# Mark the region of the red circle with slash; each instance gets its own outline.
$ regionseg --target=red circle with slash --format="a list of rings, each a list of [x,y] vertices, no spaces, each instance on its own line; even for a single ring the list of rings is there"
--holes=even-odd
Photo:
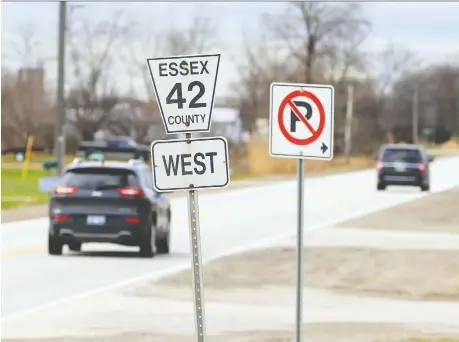
[[[296,90],[287,95],[283,100],[280,105],[278,113],[278,123],[282,134],[288,141],[296,145],[308,145],[316,141],[320,136],[323,131],[325,124],[325,111],[323,106],[317,96],[310,92],[305,90]],[[299,139],[294,137],[286,128],[284,122],[284,113],[287,106],[291,108],[292,112],[297,116],[299,120],[313,135],[305,139]],[[317,129],[314,129],[307,119],[303,116],[293,101],[296,97],[306,97],[314,103],[318,109],[319,115],[319,124]]]

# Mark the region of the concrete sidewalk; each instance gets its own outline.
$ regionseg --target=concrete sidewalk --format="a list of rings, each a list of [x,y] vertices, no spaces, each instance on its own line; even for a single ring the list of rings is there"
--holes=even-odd
[[[2,334],[4,338],[44,338],[71,336],[103,336],[138,331],[149,333],[187,334],[194,332],[193,310],[191,292],[178,289],[158,288],[157,296],[136,297],[118,292],[113,292],[98,296],[97,300],[89,298],[32,316],[2,323]],[[343,322],[356,323],[392,323],[423,326],[428,330],[459,335],[459,304],[444,302],[422,302],[391,300],[339,295],[329,291],[305,288],[304,293],[304,323],[336,323]],[[279,288],[252,291],[245,289],[235,289],[223,292],[206,291],[207,330],[209,334],[217,334],[230,331],[269,330],[288,330],[294,325],[294,288]]]
[[[375,230],[352,228],[330,227],[321,230],[317,230],[310,233],[306,232],[304,240],[304,245],[314,247],[361,247],[390,250],[397,249],[430,250],[455,250],[459,252],[459,234],[449,233],[445,233],[386,230],[374,229]],[[285,246],[295,246],[296,240],[293,238],[284,241]]]

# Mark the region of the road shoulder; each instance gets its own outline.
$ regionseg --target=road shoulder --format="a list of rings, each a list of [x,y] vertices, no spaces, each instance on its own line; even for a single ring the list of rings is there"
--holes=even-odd
[[[320,241],[328,241],[337,231],[349,229],[338,226],[321,230],[322,240],[316,239],[315,232],[305,237],[312,242],[305,248],[305,276],[304,303],[305,336],[317,342],[335,342],[340,341],[365,342],[378,340],[395,341],[407,338],[448,337],[459,337],[459,304],[459,249],[442,246],[440,241],[448,240],[448,234],[438,234],[438,248],[424,249],[422,245],[407,248],[403,245],[367,246],[370,229],[363,227],[354,230],[363,232],[359,245],[321,245]],[[97,299],[89,298],[27,318],[28,330],[24,329],[21,320],[3,327],[7,337],[16,337],[15,342],[94,342],[98,341],[131,342],[161,341],[166,342],[178,342],[193,341],[194,326],[190,269],[167,277],[155,282],[149,281],[124,289],[99,295]],[[278,246],[256,250],[216,260],[205,265],[203,270],[208,334],[212,341],[225,342],[294,341],[295,263],[295,251],[292,239],[285,239]],[[434,219],[436,225],[424,231],[406,232],[406,244],[409,240],[409,234],[419,237],[425,235],[425,231],[443,230]],[[425,201],[421,198],[410,203],[412,211],[419,213]],[[384,212],[389,218],[398,215],[401,205]],[[439,195],[442,201],[450,195],[446,190]],[[382,227],[388,235],[395,233],[387,226]],[[445,226],[451,218],[445,218]],[[424,213],[430,217],[436,214]],[[33,339],[28,334],[33,331]]]

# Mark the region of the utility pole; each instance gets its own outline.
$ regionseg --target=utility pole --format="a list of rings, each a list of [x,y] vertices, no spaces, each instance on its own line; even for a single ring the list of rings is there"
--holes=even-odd
[[[67,1],[59,1],[59,19],[58,30],[59,34],[58,49],[58,78],[56,102],[56,115],[55,138],[55,157],[57,161],[57,168],[56,172],[57,176],[61,176],[64,168],[65,144],[65,139],[63,129],[66,117],[65,108],[64,90],[65,78],[65,45],[66,23],[66,13]]]
[[[348,94],[347,101],[347,107],[345,125],[344,145],[345,163],[348,164],[350,156],[352,139],[351,140],[352,131],[351,129],[352,127],[353,105],[354,89],[353,85],[349,84],[347,88],[347,96]]]
[[[412,116],[412,135],[413,143],[416,144],[418,143],[418,135],[419,115],[419,99],[418,88],[416,85],[416,87],[413,94],[413,98],[412,111],[413,109]]]
[[[457,125],[456,132],[459,136],[459,76],[456,81],[455,94],[456,92],[456,107],[457,115],[456,120],[457,118]]]

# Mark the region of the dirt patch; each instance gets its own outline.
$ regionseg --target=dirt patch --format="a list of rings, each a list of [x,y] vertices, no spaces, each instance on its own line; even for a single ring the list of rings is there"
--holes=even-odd
[[[398,230],[421,231],[430,231],[459,233],[459,186],[450,190],[435,194],[394,207],[347,221],[338,226],[349,227],[375,229]]]
[[[423,328],[414,326],[394,324],[386,324],[382,323],[376,324],[342,323],[321,323],[319,324],[307,324],[303,326],[303,336],[304,340],[317,342],[360,342],[383,341],[400,341],[404,340],[410,336],[418,338],[454,338],[454,335],[436,332],[425,332]],[[4,342],[149,342],[153,341],[158,342],[195,342],[197,338],[193,335],[183,335],[155,334],[147,332],[133,332],[110,336],[86,337],[70,337],[38,339],[3,339]],[[293,331],[257,331],[237,332],[215,335],[207,334],[208,340],[214,342],[291,342],[295,341],[295,336]]]
[[[414,300],[459,300],[459,251],[380,250],[359,248],[305,248],[304,278],[305,286],[328,289],[353,294],[364,294],[374,296],[384,296]],[[262,286],[294,286],[296,279],[295,248],[280,247],[249,252],[235,256],[223,258],[205,265],[203,272],[203,281],[206,289],[255,288]],[[157,286],[170,287],[188,287],[192,284],[189,270],[165,278],[154,284],[149,284],[137,290],[139,295],[148,293],[148,288]]]

